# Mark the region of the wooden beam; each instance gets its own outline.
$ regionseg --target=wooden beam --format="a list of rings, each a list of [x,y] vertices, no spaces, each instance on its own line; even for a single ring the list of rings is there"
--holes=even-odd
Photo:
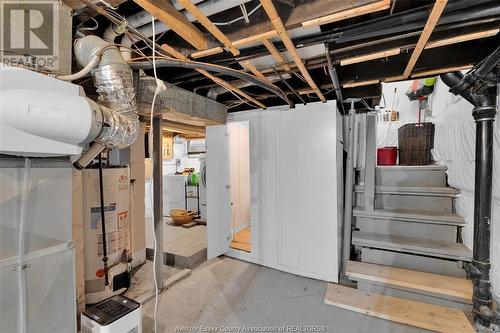
[[[344,88],[350,88],[355,87],[368,85],[375,84],[379,83],[379,80],[368,80],[366,81],[356,82],[344,84],[341,86]]]
[[[270,82],[265,75],[264,75],[249,61],[245,61],[240,64],[244,65],[242,66],[247,69],[251,72],[257,77],[268,82]]]
[[[314,19],[308,20],[301,23],[304,28],[317,26],[338,21],[353,17],[360,16],[366,14],[388,9],[390,8],[390,0],[383,0],[374,3],[350,9],[338,12],[328,15]]]
[[[414,78],[429,76],[432,76],[440,74],[446,73],[463,70],[472,68],[473,66],[472,64],[468,64],[470,65],[458,66],[442,68],[434,70],[423,71],[412,74],[411,77]]]
[[[264,40],[262,40],[263,45],[265,46],[276,61],[280,64],[285,62],[285,60],[281,54],[277,49],[272,42],[266,39]]]
[[[405,79],[409,77],[418,59],[435,27],[438,22],[441,15],[447,3],[447,0],[436,0],[431,12],[426,23],[418,41],[414,49],[403,75]]]
[[[205,127],[200,126],[196,126],[188,124],[170,121],[163,121],[162,124],[162,129],[165,130],[178,133],[187,134],[204,135],[205,133]]]
[[[463,42],[473,40],[489,37],[497,35],[500,30],[499,28],[483,31],[466,34],[461,35],[445,39],[442,39],[434,41],[428,42],[424,49],[429,49],[442,46],[454,44]]]
[[[176,8],[167,1],[153,0],[133,0],[139,5],[153,16],[159,19],[163,23],[171,28],[175,32],[198,50],[203,50],[208,48],[208,41],[200,30],[195,27],[192,23],[187,20],[185,16],[180,13]]]
[[[262,41],[265,40],[278,36],[278,32],[276,30],[272,30],[262,33],[258,34],[245,38],[237,40],[233,42],[233,46],[238,47],[249,44]]]
[[[226,81],[223,80],[213,75],[202,69],[200,69],[197,71],[201,73],[204,75],[228,90],[236,93],[255,104],[261,108],[266,109],[267,107],[263,104],[240,89]]]
[[[209,73],[205,70],[201,69],[196,69],[196,71],[212,80],[216,83],[220,85],[228,90],[240,95],[255,104],[261,108],[266,109],[267,107],[263,104],[254,98],[250,96],[240,89],[229,83]],[[161,47],[167,52],[176,58],[181,60],[190,61],[186,56],[166,44],[162,44]]]
[[[301,73],[311,88],[314,89],[318,97],[325,103],[326,99],[321,92],[307,70],[294,45],[287,33],[286,29],[277,12],[271,0],[260,0],[263,7],[271,21],[273,25],[277,31],[287,50],[291,56],[298,68]]]
[[[200,58],[212,55],[221,53],[224,51],[222,47],[214,47],[216,48],[212,48],[200,51],[194,52],[190,54],[190,57],[194,59]]]
[[[196,7],[190,0],[178,0],[178,2],[198,20],[206,29],[226,47],[234,56],[238,56],[241,52],[233,46],[231,41],[227,37],[227,36],[220,31],[201,11],[201,10]]]
[[[372,60],[381,58],[385,58],[391,56],[400,54],[400,48],[394,48],[392,49],[386,50],[378,52],[367,54],[366,54],[359,56],[342,59],[340,61],[340,65],[343,66],[352,64],[357,63],[364,62]]]

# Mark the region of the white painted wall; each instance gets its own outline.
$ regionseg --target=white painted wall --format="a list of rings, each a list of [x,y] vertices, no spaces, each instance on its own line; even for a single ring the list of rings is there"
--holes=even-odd
[[[312,103],[305,105],[298,105],[294,111],[286,107],[276,107],[265,110],[247,111],[229,115],[228,122],[239,121],[248,121],[250,134],[250,213],[252,240],[252,250],[250,254],[230,249],[228,255],[296,274],[334,282],[338,280],[339,245],[338,228],[342,220],[341,215],[342,189],[338,176],[342,174],[342,162],[336,160],[343,155],[336,153],[343,148],[338,140],[342,134],[342,130],[337,126],[341,121],[334,100],[327,103]],[[209,210],[208,219],[208,229],[215,228],[218,220],[211,219]],[[211,154],[213,145],[207,137],[207,157]],[[207,158],[207,177],[209,177],[210,163]]]
[[[433,156],[437,163],[448,166],[448,181],[450,186],[460,189],[461,193],[455,201],[456,212],[465,218],[467,225],[464,229],[464,243],[471,248],[473,243],[473,200],[474,178],[475,148],[475,125],[472,115],[472,105],[461,97],[455,96],[448,92],[448,88],[439,78],[430,102],[432,106],[432,116],[427,120],[435,123],[435,147],[433,151]],[[500,118],[497,117],[494,127],[495,136],[494,141],[493,191],[492,240],[491,254],[492,258],[492,282],[495,295],[500,298],[500,175],[498,171],[500,167]],[[404,94],[410,86],[412,81],[405,81],[396,83],[383,83],[382,90],[389,105],[392,101],[394,87],[398,88],[396,100],[400,100],[397,109],[400,113],[402,121],[391,125],[389,137],[389,145],[397,145],[397,128],[406,122],[412,122],[416,119],[417,101],[410,102]],[[384,145],[387,135],[387,124],[379,124],[377,128],[377,142],[379,146]]]

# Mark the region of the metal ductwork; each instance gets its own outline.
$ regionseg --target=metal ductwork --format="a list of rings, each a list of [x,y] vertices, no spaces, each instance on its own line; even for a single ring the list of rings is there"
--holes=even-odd
[[[103,125],[103,129],[93,144],[103,148],[96,151],[95,147],[88,150],[77,163],[76,167],[84,167],[83,161],[88,163],[104,148],[110,148],[121,149],[130,146],[137,138],[139,131],[139,121],[137,113],[137,104],[131,69],[121,55],[118,49],[96,36],[89,35],[75,41],[74,49],[76,60],[84,68],[97,57],[101,57],[97,67],[93,69],[92,74],[99,97],[101,116]]]

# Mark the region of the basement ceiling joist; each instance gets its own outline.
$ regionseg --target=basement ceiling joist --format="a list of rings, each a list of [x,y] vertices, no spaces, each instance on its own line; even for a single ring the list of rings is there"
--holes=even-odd
[[[296,50],[294,45],[287,33],[286,29],[271,0],[261,0],[261,3],[270,19],[273,25],[278,32],[279,35],[287,50],[293,59],[299,70],[309,85],[315,92],[322,101],[326,101],[326,99],[321,92],[312,78],[299,55]]]
[[[408,63],[406,67],[402,76],[405,80],[409,77],[417,61],[433,31],[440,18],[443,11],[447,3],[447,0],[436,0],[436,3],[435,3],[420,37],[415,47]]]
[[[139,5],[150,13],[164,24],[168,26],[186,41],[198,50],[204,50],[208,48],[208,41],[201,31],[190,22],[172,5],[168,1],[154,0],[133,0]]]

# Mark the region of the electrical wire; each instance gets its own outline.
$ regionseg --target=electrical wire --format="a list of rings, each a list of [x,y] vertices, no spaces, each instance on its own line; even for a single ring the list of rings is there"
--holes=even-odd
[[[242,16],[226,22],[213,22],[213,24],[217,26],[221,26],[230,25],[235,23],[241,20],[245,20],[245,15]],[[247,13],[246,17],[248,18],[262,6],[262,5],[260,2],[256,7],[249,12]]]
[[[76,30],[79,31],[92,31],[98,29],[99,25],[99,24],[96,19],[92,17],[91,20],[94,21],[95,25],[92,27],[85,27],[87,26],[81,27],[85,23],[81,23],[81,24],[77,26]]]
[[[155,77],[157,85],[152,101],[150,113],[150,126],[148,138],[148,147],[151,159],[154,163],[153,138],[153,122],[154,108],[157,96],[160,91],[165,89],[165,85],[157,76],[155,50],[155,18],[152,14],[152,31],[153,29],[152,44],[153,54],[152,56],[154,77]],[[154,245],[153,252],[153,274],[155,293],[154,318],[154,333],[158,333],[157,326],[157,316],[159,292],[158,287],[158,283],[156,273],[157,245],[158,247],[155,228],[155,218],[156,220],[154,205],[153,178],[153,162],[150,165],[151,170],[150,174],[152,175],[150,180],[151,206],[153,209],[152,223],[153,241]]]

